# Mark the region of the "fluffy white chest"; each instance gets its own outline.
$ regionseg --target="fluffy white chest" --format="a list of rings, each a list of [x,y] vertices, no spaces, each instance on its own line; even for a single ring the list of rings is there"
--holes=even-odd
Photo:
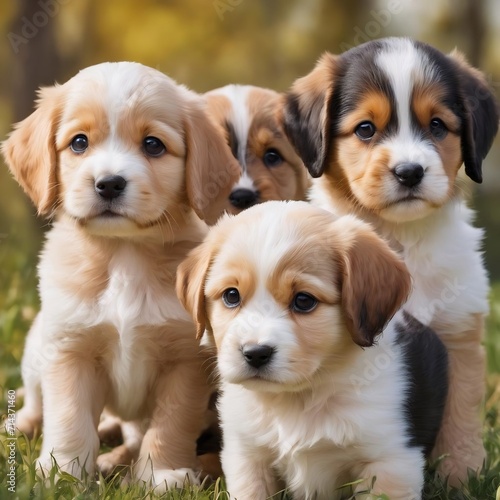
[[[147,257],[130,247],[123,247],[114,254],[108,265],[108,277],[105,288],[97,295],[82,300],[78,293],[71,295],[64,289],[47,282],[45,290],[44,334],[60,340],[60,346],[93,354],[97,365],[104,371],[110,386],[110,399],[117,412],[125,417],[133,416],[139,408],[163,365],[175,361],[175,353],[179,353],[179,344],[184,349],[194,348],[195,331],[192,322],[177,299],[174,288],[175,263],[166,261],[164,266],[153,266]]]
[[[128,330],[143,325],[162,325],[169,321],[182,320],[189,321],[189,317],[180,304],[176,296],[173,284],[175,269],[164,269],[159,277],[156,269],[152,269],[146,259],[133,254],[131,250],[125,249],[114,257],[109,267],[109,278],[107,287],[97,300],[98,317],[100,322],[113,324],[121,334],[125,335]]]
[[[402,371],[398,347],[392,346],[389,335],[396,332],[387,332],[387,336],[377,345],[363,351],[345,373],[336,374],[329,383],[315,388],[309,397],[294,393],[279,394],[271,393],[264,397],[235,384],[223,384],[222,396],[219,404],[224,432],[229,440],[239,441],[242,448],[251,455],[256,454],[267,457],[289,487],[299,493],[316,492],[323,498],[332,498],[332,491],[350,480],[358,479],[362,465],[406,447],[406,425],[401,407],[406,384]],[[376,372],[376,381],[359,383],[368,365]]]
[[[390,231],[402,245],[402,256],[413,278],[413,291],[404,308],[423,323],[429,325],[439,333],[459,333],[474,329],[477,323],[477,317],[488,314],[488,280],[481,254],[482,230],[471,225],[472,212],[460,201],[445,207],[433,216],[433,221],[424,220],[421,224],[407,230],[403,227],[396,231]]]

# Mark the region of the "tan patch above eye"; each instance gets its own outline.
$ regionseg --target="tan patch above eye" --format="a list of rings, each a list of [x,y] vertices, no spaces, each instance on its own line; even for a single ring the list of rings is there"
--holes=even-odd
[[[237,288],[241,296],[245,300],[249,300],[255,292],[257,284],[253,265],[243,257],[235,261],[229,260],[225,262],[222,270],[218,268],[214,267],[212,271],[217,276],[216,272],[219,271],[218,278],[206,288],[205,295],[210,299],[217,300],[222,296],[223,292],[229,288]]]
[[[91,143],[95,144],[103,140],[109,134],[109,118],[103,106],[98,102],[88,102],[84,105],[76,106],[71,112],[71,115],[66,118],[62,124],[56,138],[56,147],[60,151],[68,147],[72,138],[78,134],[84,134],[88,136]]]
[[[354,133],[356,127],[363,121],[371,121],[375,125],[377,130],[383,130],[388,124],[391,114],[391,105],[387,96],[380,92],[373,91],[366,94],[360,101],[356,108],[345,116],[340,123],[340,133],[344,135],[349,135]]]
[[[458,133],[460,124],[457,116],[447,107],[442,102],[443,90],[438,86],[416,89],[412,98],[412,109],[418,121],[422,127],[428,127],[433,118],[438,118],[442,120],[448,129],[453,133]]]

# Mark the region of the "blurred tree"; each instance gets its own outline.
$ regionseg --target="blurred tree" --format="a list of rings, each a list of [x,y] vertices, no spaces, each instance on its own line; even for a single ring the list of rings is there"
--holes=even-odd
[[[13,117],[15,121],[19,121],[31,113],[36,91],[40,85],[52,84],[57,77],[60,66],[60,59],[55,34],[55,21],[51,11],[43,10],[40,3],[29,0],[18,0],[17,12],[13,20],[10,32],[8,36],[13,50],[12,81],[13,87],[11,91],[13,106]],[[49,1],[44,5],[50,5]],[[56,1],[52,5],[58,5]]]

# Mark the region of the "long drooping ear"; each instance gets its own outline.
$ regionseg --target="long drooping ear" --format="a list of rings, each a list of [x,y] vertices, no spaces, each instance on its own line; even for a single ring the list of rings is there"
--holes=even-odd
[[[53,211],[57,198],[57,159],[55,141],[55,137],[62,108],[62,102],[58,86],[40,89],[36,110],[29,116],[17,124],[7,140],[2,143],[2,152],[13,175],[31,199],[37,208],[39,215],[48,215]]]
[[[483,75],[480,71],[470,66],[463,55],[459,51],[455,50],[448,56],[453,60],[459,74],[460,90],[462,103],[464,124],[462,129],[461,142],[462,156],[466,173],[474,182],[482,183],[482,161],[487,154],[498,131],[499,117],[499,111],[498,104]]]
[[[355,343],[365,347],[373,345],[376,336],[381,333],[386,324],[403,304],[409,295],[411,284],[411,277],[404,263],[374,231],[371,227],[352,216],[343,216],[332,224],[336,242],[340,244],[339,250],[340,257],[342,306],[347,327]]]
[[[186,123],[186,145],[187,149],[186,170],[186,182],[187,194],[190,205],[199,217],[209,224],[215,223],[222,212],[232,187],[239,177],[240,168],[223,136],[209,119],[204,109],[199,106],[193,106],[188,112]]]
[[[211,327],[207,315],[204,291],[206,278],[213,256],[212,246],[209,241],[205,241],[189,253],[186,259],[177,267],[176,288],[177,296],[186,310],[191,314],[195,322],[197,339],[201,338],[205,330],[211,331]]]
[[[321,176],[327,165],[331,143],[331,131],[329,111],[335,76],[338,64],[338,58],[326,52],[319,60],[312,72],[305,76],[296,80],[287,94],[284,112],[284,130],[313,178]]]

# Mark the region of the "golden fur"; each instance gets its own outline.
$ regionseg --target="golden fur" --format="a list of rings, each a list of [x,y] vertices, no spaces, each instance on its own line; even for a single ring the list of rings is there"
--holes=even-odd
[[[130,441],[135,449],[119,448],[100,461],[108,469],[124,460],[140,457],[134,468],[135,478],[163,487],[181,485],[186,476],[197,482],[196,440],[206,424],[208,402],[212,390],[206,364],[207,354],[195,338],[195,328],[175,297],[174,284],[177,265],[203,238],[207,227],[200,217],[214,223],[239,168],[222,138],[206,116],[201,98],[157,71],[135,63],[105,63],[84,70],[63,85],[42,89],[36,111],[22,122],[3,145],[3,153],[14,176],[34,202],[40,214],[54,217],[53,228],[49,231],[39,264],[41,311],[28,336],[23,361],[23,377],[26,388],[25,406],[18,414],[18,428],[30,435],[41,419],[40,384],[43,398],[44,439],[39,463],[42,469],[51,469],[51,453],[62,469],[79,477],[84,469],[93,474],[99,446],[97,427],[103,407],[132,425]],[[122,192],[111,197],[99,194],[99,181],[117,175],[127,183]],[[85,136],[89,147],[75,152],[75,138]]]

